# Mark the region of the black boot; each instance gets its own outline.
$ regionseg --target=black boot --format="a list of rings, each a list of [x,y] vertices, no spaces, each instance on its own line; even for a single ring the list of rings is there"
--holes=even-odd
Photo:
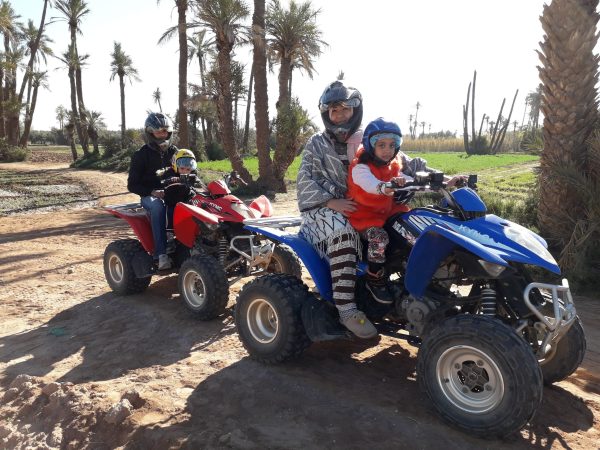
[[[367,290],[371,293],[372,297],[378,302],[384,304],[391,304],[393,301],[393,297],[388,289],[387,282],[387,277],[383,275],[385,274],[383,267],[377,272],[374,273],[367,269],[366,282],[366,286]]]

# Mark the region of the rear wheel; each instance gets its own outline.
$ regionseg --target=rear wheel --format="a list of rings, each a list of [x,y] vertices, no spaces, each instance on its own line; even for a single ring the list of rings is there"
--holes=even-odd
[[[244,286],[237,299],[235,310],[235,319],[240,340],[252,358],[265,363],[277,363],[297,357],[309,346],[311,342],[306,333],[302,322],[301,313],[303,302],[308,300],[310,294],[307,287],[297,278],[291,275],[283,274],[272,274],[257,278]]]
[[[462,315],[448,318],[433,326],[424,338],[418,355],[417,370],[420,385],[427,393],[437,411],[446,421],[472,434],[486,438],[502,437],[519,430],[532,418],[541,401],[543,387],[540,367],[528,344],[509,327],[492,318],[483,316]]]
[[[271,273],[280,273],[293,275],[300,279],[302,270],[301,264],[299,259],[293,250],[287,245],[278,244],[275,247],[269,264],[266,270]]]
[[[182,265],[179,272],[178,283],[179,292],[186,306],[195,317],[201,320],[210,320],[224,313],[228,302],[229,285],[225,271],[214,257],[206,255],[196,255],[186,260]]]
[[[118,294],[123,295],[128,295],[142,292],[147,288],[151,280],[151,276],[140,278],[136,277],[133,267],[133,260],[137,253],[146,253],[143,247],[139,241],[134,239],[125,239],[111,242],[107,247],[104,253],[103,261],[105,277],[112,290]]]

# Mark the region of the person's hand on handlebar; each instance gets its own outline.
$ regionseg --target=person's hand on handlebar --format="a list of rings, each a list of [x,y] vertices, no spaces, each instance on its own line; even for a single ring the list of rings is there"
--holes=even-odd
[[[406,184],[406,179],[403,177],[393,177],[390,181],[390,183],[395,187],[386,187],[388,186],[383,187],[383,193],[386,195],[393,195],[395,191],[395,188],[402,187]]]
[[[466,185],[469,178],[465,175],[455,175],[447,181],[447,187],[461,187]]]

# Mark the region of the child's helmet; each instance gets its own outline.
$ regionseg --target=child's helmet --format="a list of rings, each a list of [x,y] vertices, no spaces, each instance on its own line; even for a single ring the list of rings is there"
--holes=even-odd
[[[399,126],[395,122],[387,121],[383,118],[379,117],[368,124],[364,131],[362,142],[364,149],[377,164],[387,164],[396,157],[400,149],[402,142],[402,134]],[[395,152],[390,161],[383,161],[375,155],[374,148],[376,141],[381,138],[390,138],[395,139],[396,143],[395,148]]]
[[[197,169],[197,164],[194,153],[190,150],[186,149],[181,149],[172,157],[172,164],[173,170],[177,173],[179,173],[179,168],[184,167],[190,168],[192,172]]]
[[[319,100],[319,108],[323,122],[328,133],[334,136],[337,141],[344,144],[350,136],[359,128],[362,121],[363,110],[362,97],[361,93],[355,88],[345,86],[342,81],[336,80],[328,85],[323,92]],[[329,108],[341,103],[353,108],[353,114],[349,121],[343,124],[337,125],[333,124],[329,117]]]
[[[158,150],[165,150],[169,147],[172,134],[172,126],[167,116],[162,113],[157,113],[151,112],[145,120],[144,129],[145,137],[148,145]],[[167,138],[157,138],[152,134],[161,130],[166,130],[168,134]]]

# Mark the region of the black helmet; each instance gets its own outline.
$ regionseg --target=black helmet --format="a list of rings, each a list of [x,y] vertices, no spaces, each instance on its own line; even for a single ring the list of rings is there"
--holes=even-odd
[[[339,143],[345,143],[350,136],[359,128],[362,121],[363,110],[362,97],[359,91],[352,87],[346,87],[342,81],[338,80],[329,84],[323,92],[319,100],[319,108],[323,122],[328,133],[334,137]],[[351,118],[348,122],[338,125],[333,124],[329,117],[329,108],[337,104],[342,104],[353,108],[353,114]]]
[[[167,116],[162,113],[150,113],[145,121],[144,130],[146,140],[149,146],[159,150],[165,150],[169,147],[172,134],[172,126]],[[168,134],[167,138],[157,138],[152,134],[161,130],[166,130]]]

